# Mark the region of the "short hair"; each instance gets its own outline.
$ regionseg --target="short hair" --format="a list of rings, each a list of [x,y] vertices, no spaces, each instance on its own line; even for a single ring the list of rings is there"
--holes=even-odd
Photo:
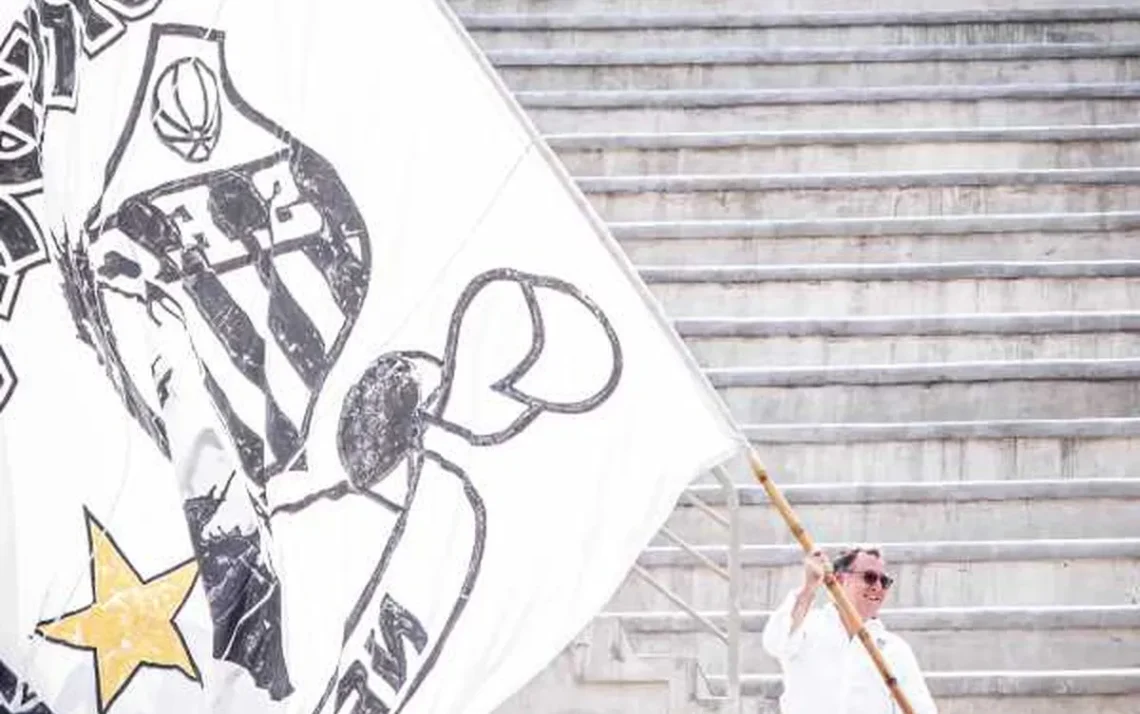
[[[882,558],[882,552],[880,548],[876,546],[852,546],[841,551],[839,555],[832,561],[832,569],[834,573],[850,572],[852,566],[855,560],[860,553],[864,553],[878,558]]]

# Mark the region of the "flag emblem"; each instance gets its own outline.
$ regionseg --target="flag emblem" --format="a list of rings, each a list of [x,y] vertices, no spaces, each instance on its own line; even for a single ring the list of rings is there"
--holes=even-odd
[[[132,117],[110,161],[108,187],[124,186],[113,204],[102,203],[93,209],[82,242],[66,248],[72,285],[89,287],[71,294],[81,331],[99,352],[128,407],[164,450],[169,449],[161,412],[163,374],[156,374],[148,349],[122,340],[134,320],[178,320],[192,335],[208,393],[250,480],[260,485],[283,470],[305,470],[304,445],[315,399],[358,317],[369,282],[369,236],[353,198],[329,162],[245,103],[226,73],[221,33],[180,26],[156,26]],[[151,122],[138,121],[144,107],[151,108]],[[173,165],[155,159],[161,155],[177,157]],[[159,176],[151,166],[168,168]]]

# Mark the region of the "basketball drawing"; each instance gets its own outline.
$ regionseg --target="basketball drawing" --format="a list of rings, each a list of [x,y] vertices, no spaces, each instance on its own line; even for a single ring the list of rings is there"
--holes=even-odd
[[[220,101],[216,75],[201,59],[190,57],[173,62],[163,71],[154,87],[151,116],[153,125],[163,144],[189,162],[200,163],[209,158],[219,138],[221,125]]]

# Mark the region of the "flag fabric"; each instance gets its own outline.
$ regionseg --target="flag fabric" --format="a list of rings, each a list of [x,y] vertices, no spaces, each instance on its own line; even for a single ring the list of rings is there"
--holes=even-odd
[[[21,699],[60,714],[167,711],[466,714],[489,713],[551,660],[604,604],[690,480],[740,448],[733,426],[616,247],[570,186],[443,3],[288,0],[94,0],[32,4],[14,18],[0,64],[0,178],[21,176],[0,186],[3,273],[13,297],[0,329],[6,378],[0,433],[0,689],[9,710]]]

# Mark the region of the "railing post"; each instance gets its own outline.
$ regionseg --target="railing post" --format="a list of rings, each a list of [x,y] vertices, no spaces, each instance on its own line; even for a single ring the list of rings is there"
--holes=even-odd
[[[727,685],[731,714],[742,714],[741,657],[741,626],[740,603],[741,572],[740,551],[741,546],[739,493],[730,475],[722,465],[714,469],[714,474],[724,491],[729,520],[728,567],[728,597],[726,617],[727,651]]]

